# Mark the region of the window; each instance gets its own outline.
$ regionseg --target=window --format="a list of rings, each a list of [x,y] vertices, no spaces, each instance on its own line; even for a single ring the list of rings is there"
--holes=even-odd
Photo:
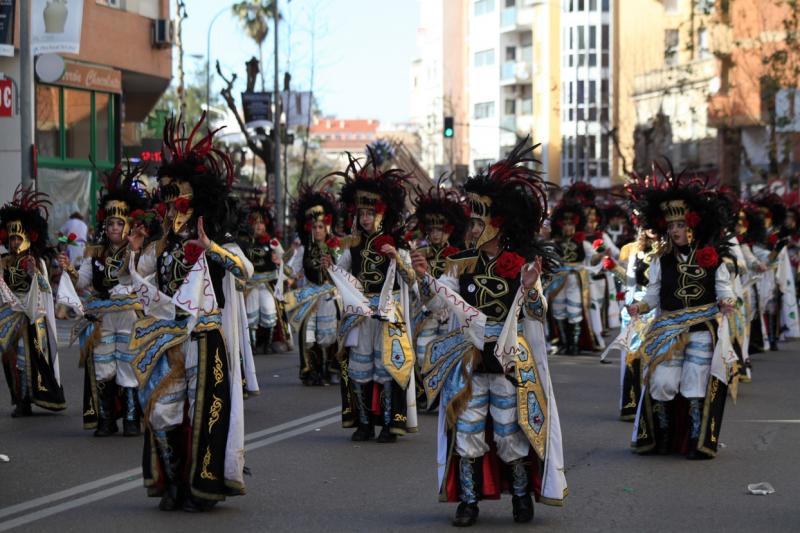
[[[495,105],[494,102],[486,102],[482,103],[476,103],[474,107],[474,118],[479,119],[488,118],[494,115],[494,109]]]
[[[516,3],[516,0],[505,0],[505,6],[506,8],[515,7]]]
[[[576,28],[578,35],[578,49],[580,50],[584,50],[585,48],[584,27],[580,26]]]
[[[608,79],[602,79],[601,82],[601,90],[600,101],[603,106],[607,106],[609,98],[609,83]]]
[[[494,55],[494,49],[489,49],[477,52],[476,52],[474,57],[475,67],[480,67],[493,65],[495,60]]]
[[[597,84],[595,80],[591,80],[590,82],[589,80],[589,98],[588,100],[590,104],[592,104],[596,103],[596,94]]]
[[[508,61],[515,61],[516,59],[516,47],[512,46],[506,46],[505,51],[505,60]]]
[[[675,29],[667,29],[665,32],[665,50],[664,48],[665,63],[670,66],[676,65],[678,61],[679,30]]]
[[[609,0],[602,0],[602,12],[609,12],[610,8],[610,4]]]
[[[678,10],[679,4],[679,0],[664,0],[664,6],[666,13],[671,14],[675,14]]]
[[[529,96],[528,98],[523,98],[520,102],[520,113],[524,115],[529,115],[533,114],[533,101]]]
[[[505,114],[508,115],[512,115],[516,114],[516,101],[513,99],[506,99],[505,102]]]
[[[702,27],[698,29],[698,57],[701,59],[706,59],[711,56],[708,39],[708,32],[706,28]]]
[[[59,115],[60,103],[60,89],[52,86],[36,85],[36,136],[39,155],[47,157],[60,157],[61,150],[60,143],[60,119]]]
[[[476,0],[474,6],[474,15],[478,16],[490,13],[494,10],[494,0]]]
[[[581,80],[580,79],[577,83],[577,104],[582,105],[580,104],[584,104],[585,100],[585,82]]]
[[[589,48],[592,49],[596,48],[597,44],[596,33],[596,26],[591,26],[587,29],[589,29]]]
[[[595,0],[589,0],[589,10],[591,11],[595,11],[597,8],[597,1]]]

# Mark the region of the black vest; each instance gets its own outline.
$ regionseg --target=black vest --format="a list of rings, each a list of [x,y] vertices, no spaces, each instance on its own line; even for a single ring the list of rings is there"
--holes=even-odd
[[[565,263],[580,263],[584,261],[585,257],[585,251],[582,242],[577,242],[572,238],[564,238],[558,242],[562,253],[562,261]]]
[[[500,276],[494,272],[496,258],[490,260],[484,253],[472,251],[477,256],[474,268],[469,271],[462,272],[459,277],[459,293],[468,303],[483,312],[490,320],[501,322],[505,320],[512,307],[514,298],[519,286],[519,278],[507,279]],[[475,371],[491,373],[503,373],[502,367],[494,354],[495,342],[487,342],[484,346],[481,363]],[[462,257],[463,253],[457,256]]]
[[[156,275],[158,287],[160,291],[171,297],[182,285],[193,265],[184,262],[184,243],[175,239],[169,239],[164,250],[157,258],[157,266]],[[206,261],[209,271],[218,307],[224,308],[225,302],[222,283],[225,273],[225,268],[213,261]],[[180,316],[185,314],[177,307],[175,312]]]
[[[322,264],[323,251],[319,245],[314,241],[310,241],[305,247],[303,255],[303,269],[305,277],[309,282],[315,285],[320,285],[328,281],[328,277],[326,271]]]
[[[715,286],[716,267],[712,269],[705,269],[698,266],[692,254],[690,261],[684,262],[679,261],[677,254],[673,252],[660,256],[661,276],[660,301],[661,310],[672,311],[713,303],[717,301]]]
[[[639,287],[647,287],[649,280],[649,276],[648,278],[650,262],[654,258],[650,254],[651,247],[649,245],[644,252],[636,252],[634,258],[634,271],[636,283]]]
[[[4,257],[5,268],[3,273],[5,282],[12,292],[17,293],[27,293],[30,289],[33,278],[28,272],[26,268],[22,265],[23,259],[27,258],[32,261],[37,261],[30,253],[25,253],[20,255],[8,254]]]
[[[435,278],[439,278],[444,273],[446,262],[446,256],[443,255],[444,250],[448,248],[448,244],[446,243],[438,247],[431,245],[418,249],[419,252],[426,257],[431,275]]]
[[[378,253],[374,246],[374,242],[381,234],[380,233],[367,236],[363,235],[358,244],[350,248],[351,260],[351,274],[360,281],[366,295],[380,294],[387,273],[390,261],[389,258]],[[399,290],[399,284],[395,278],[393,290]]]
[[[248,259],[252,262],[255,273],[262,273],[275,271],[277,269],[277,265],[273,262],[271,250],[269,249],[268,245],[253,244],[244,251]]]
[[[124,256],[128,245],[124,245],[114,252],[111,252],[109,247],[105,248],[100,256],[91,258],[92,274],[92,286],[97,297],[104,299],[110,298],[110,290],[119,284],[119,272],[123,267]]]

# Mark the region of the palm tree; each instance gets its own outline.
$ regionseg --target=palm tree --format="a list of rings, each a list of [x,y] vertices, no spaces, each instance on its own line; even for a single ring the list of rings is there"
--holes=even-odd
[[[268,22],[272,18],[273,10],[273,2],[278,0],[245,0],[235,3],[232,7],[233,14],[239,19],[245,31],[250,38],[254,40],[258,47],[259,51],[259,65],[261,72],[261,85],[262,91],[265,91],[265,81],[263,61],[263,45],[266,40],[268,33]]]

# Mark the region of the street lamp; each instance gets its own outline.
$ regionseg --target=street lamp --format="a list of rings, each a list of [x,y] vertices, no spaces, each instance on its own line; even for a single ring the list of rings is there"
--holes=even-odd
[[[206,65],[206,107],[210,108],[210,73],[211,33],[213,26],[216,21],[223,13],[228,12],[232,7],[229,5],[215,14],[210,22],[207,33],[207,42]]]

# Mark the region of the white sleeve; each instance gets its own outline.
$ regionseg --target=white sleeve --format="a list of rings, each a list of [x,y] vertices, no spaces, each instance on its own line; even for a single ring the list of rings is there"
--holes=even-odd
[[[136,267],[137,272],[143,277],[146,277],[156,272],[157,265],[156,248],[156,243],[152,243],[145,248],[138,260]]]
[[[717,299],[718,301],[735,299],[737,297],[734,293],[731,278],[731,274],[727,267],[722,263],[716,270],[715,279],[715,287]]]
[[[650,309],[654,309],[660,307],[660,291],[661,279],[660,258],[654,257],[651,262],[648,273],[648,285],[644,296],[641,301],[643,301]]]
[[[77,282],[75,287],[78,291],[86,288],[91,284],[92,280],[92,258],[84,258],[81,263],[78,273]]]
[[[350,252],[350,248],[345,249],[340,257],[336,263],[338,267],[348,272],[352,271],[351,270],[352,264],[352,257]]]
[[[607,233],[603,231],[603,239],[606,249],[610,251],[611,255],[614,259],[618,259],[620,252],[619,248],[615,245],[613,241]]]
[[[596,253],[591,243],[583,239],[582,244],[584,249],[584,253],[585,257],[583,263],[586,265],[591,265],[591,259]]]

